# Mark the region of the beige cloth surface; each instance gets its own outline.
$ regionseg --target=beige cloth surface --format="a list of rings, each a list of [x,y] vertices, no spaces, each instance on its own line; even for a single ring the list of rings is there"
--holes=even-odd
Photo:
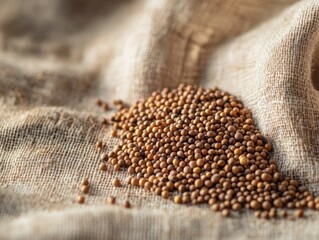
[[[110,138],[110,128],[101,129],[100,124],[103,118],[109,115],[96,107],[93,101],[98,97],[110,102],[114,99],[123,99],[130,103],[139,98],[146,96],[156,89],[176,86],[181,82],[198,84],[208,87],[217,86],[239,97],[252,111],[259,127],[270,140],[274,147],[274,157],[283,173],[298,180],[319,195],[319,1],[269,0],[215,0],[205,1],[151,0],[147,1],[91,0],[0,0],[0,239],[319,239],[319,217],[317,212],[306,212],[307,218],[294,221],[286,220],[264,221],[253,217],[251,212],[225,219],[209,210],[208,206],[178,206],[139,188],[125,186],[114,189],[111,182],[115,175],[125,180],[126,172],[115,173],[111,169],[105,173],[98,170],[99,156],[95,148],[96,139],[103,139],[107,144],[108,152],[117,141]],[[91,191],[84,206],[78,205],[75,200],[79,192],[79,181],[86,176],[91,181]],[[111,195],[117,196],[119,206],[108,206],[105,199]],[[133,209],[125,209],[119,205],[128,197],[132,201]]]

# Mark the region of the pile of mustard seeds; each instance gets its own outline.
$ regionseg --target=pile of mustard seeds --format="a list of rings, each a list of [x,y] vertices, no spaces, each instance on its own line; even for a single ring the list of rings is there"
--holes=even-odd
[[[118,112],[111,118],[114,129],[112,135],[121,137],[121,141],[105,159],[111,163],[116,171],[126,168],[130,176],[129,183],[134,186],[142,187],[178,204],[209,204],[214,211],[221,211],[223,216],[228,216],[231,211],[239,211],[243,209],[251,209],[255,211],[256,217],[269,218],[274,218],[278,216],[287,217],[287,209],[296,209],[295,216],[302,217],[304,208],[319,209],[319,198],[315,198],[309,191],[298,185],[297,181],[284,177],[279,171],[274,160],[271,159],[271,146],[267,140],[256,127],[250,111],[238,100],[233,96],[216,88],[212,89],[183,85],[171,90],[165,88],[161,91],[153,92],[149,98],[137,102],[129,108],[120,107]]]

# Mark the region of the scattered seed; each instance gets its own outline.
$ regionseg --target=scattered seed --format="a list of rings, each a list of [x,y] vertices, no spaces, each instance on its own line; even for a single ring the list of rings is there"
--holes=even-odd
[[[109,110],[109,106],[108,103],[103,103],[101,107],[102,107],[104,111],[105,111]]]
[[[100,100],[99,98],[95,100],[96,105],[101,106],[102,104],[101,98]]]
[[[99,166],[99,169],[102,171],[106,171],[107,169],[107,165],[105,163],[101,163]]]
[[[85,201],[85,197],[81,195],[79,195],[77,199],[77,201],[79,204],[83,204]]]
[[[121,183],[119,179],[117,177],[113,180],[112,184],[113,182],[113,186],[117,187],[121,187]]]
[[[82,178],[81,185],[87,185],[85,186],[89,185],[89,182],[87,178],[84,178],[83,180]]]
[[[124,202],[124,207],[126,208],[130,208],[131,206],[130,202],[127,200]]]
[[[96,144],[97,149],[98,148],[102,148],[103,143],[100,141],[99,140]]]
[[[107,199],[108,204],[115,204],[116,202],[116,198],[112,196],[109,196]]]
[[[89,192],[89,185],[82,185],[81,188],[81,192],[85,194]]]
[[[100,157],[102,161],[107,161],[108,159],[108,155],[105,153],[101,154],[101,157]]]

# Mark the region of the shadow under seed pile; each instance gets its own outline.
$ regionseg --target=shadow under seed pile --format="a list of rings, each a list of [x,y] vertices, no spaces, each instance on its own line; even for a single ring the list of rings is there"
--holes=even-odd
[[[223,215],[229,216],[228,208],[237,212],[243,208],[256,210],[255,215],[260,218],[277,217],[277,208],[302,209],[306,208],[319,209],[319,199],[314,197],[310,192],[299,186],[295,180],[284,178],[278,170],[274,160],[270,159],[271,146],[256,127],[250,111],[239,101],[235,97],[217,89],[205,89],[198,87],[181,85],[177,88],[172,90],[165,88],[159,92],[154,92],[148,99],[139,101],[131,107],[119,110],[111,119],[115,129],[120,129],[121,142],[108,156],[110,162],[117,171],[124,166],[132,176],[130,180],[130,185],[142,187],[166,198],[172,198],[175,203],[195,204],[202,203],[208,203],[214,211],[222,211]],[[297,210],[295,215],[302,218],[303,210]],[[286,211],[281,211],[281,216],[286,217]]]

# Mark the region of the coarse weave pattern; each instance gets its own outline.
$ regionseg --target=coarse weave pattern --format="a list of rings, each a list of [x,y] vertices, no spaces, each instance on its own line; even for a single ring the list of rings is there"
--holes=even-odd
[[[266,221],[257,219],[249,212],[229,218],[223,218],[205,206],[180,206],[139,188],[127,186],[115,189],[110,182],[116,176],[123,180],[128,176],[126,172],[115,173],[110,167],[106,173],[98,170],[99,154],[94,146],[98,138],[106,142],[108,152],[118,141],[111,138],[111,128],[101,128],[100,123],[109,114],[96,107],[94,101],[98,97],[109,102],[115,99],[122,99],[130,103],[147,96],[154,90],[164,87],[175,87],[181,82],[201,85],[207,87],[217,86],[239,97],[252,112],[259,128],[270,140],[274,148],[274,158],[285,175],[296,179],[315,193],[319,193],[319,1],[273,0],[190,0],[186,1],[170,0],[89,0],[0,0],[0,239],[237,239],[319,239],[319,217],[317,212],[306,211],[307,218],[294,221],[288,220],[278,220]],[[79,183],[83,177],[88,177],[92,188],[84,206],[74,201],[79,193]],[[106,205],[106,198],[111,195],[117,196],[118,206]],[[133,208],[128,210],[120,206],[126,198],[130,198]]]

